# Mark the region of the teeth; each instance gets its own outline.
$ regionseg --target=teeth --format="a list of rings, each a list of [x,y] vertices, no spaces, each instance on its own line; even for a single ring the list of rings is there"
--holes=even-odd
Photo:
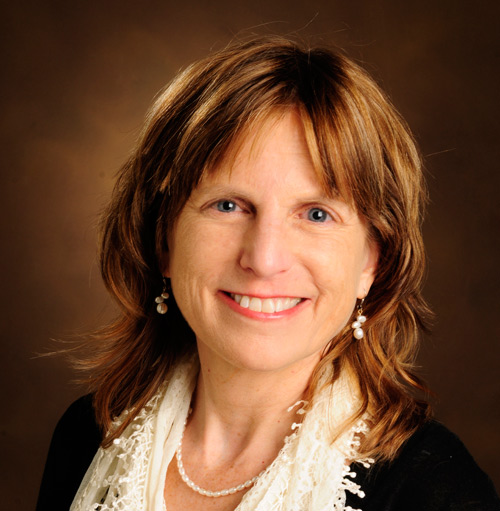
[[[275,303],[273,299],[266,299],[262,300],[262,312],[269,313],[274,313],[276,309]]]
[[[252,297],[244,295],[233,294],[229,295],[242,307],[257,312],[271,313],[284,311],[294,307],[301,302],[300,298],[281,297],[273,298],[267,298],[263,299],[256,297]]]
[[[262,300],[258,298],[254,297],[253,296],[250,300],[249,309],[258,312],[262,312]]]
[[[276,312],[279,312],[284,310],[284,306],[283,301],[281,298],[279,298],[276,300],[275,307]]]

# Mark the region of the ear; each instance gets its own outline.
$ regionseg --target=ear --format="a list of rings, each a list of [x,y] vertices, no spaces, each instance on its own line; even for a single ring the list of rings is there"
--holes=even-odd
[[[160,262],[160,269],[163,276],[167,278],[170,278],[170,268],[169,270],[170,264],[169,257],[169,253],[168,251],[163,254],[162,259]]]
[[[379,251],[378,245],[373,241],[368,240],[366,247],[366,252],[358,286],[357,298],[361,299],[366,297],[375,278],[378,265]]]

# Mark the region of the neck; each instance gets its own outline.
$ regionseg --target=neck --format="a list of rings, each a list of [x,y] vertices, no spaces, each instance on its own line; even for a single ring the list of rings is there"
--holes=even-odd
[[[296,413],[300,406],[295,406],[291,411],[287,410],[298,401],[303,399],[308,387],[311,374],[317,362],[316,358],[306,359],[302,363],[274,371],[257,371],[236,367],[201,346],[199,350],[201,368],[197,385],[188,435],[191,441],[197,444],[199,451],[206,457],[234,458],[246,450],[258,446],[262,450],[268,450],[271,459],[283,445],[284,438],[291,433],[292,424],[300,421],[302,416]]]

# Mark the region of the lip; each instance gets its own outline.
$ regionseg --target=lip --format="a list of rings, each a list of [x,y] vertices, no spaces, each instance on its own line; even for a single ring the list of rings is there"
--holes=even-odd
[[[241,306],[229,295],[233,292],[225,291],[219,291],[218,295],[222,301],[228,305],[231,309],[240,314],[249,318],[261,320],[276,320],[291,317],[300,312],[309,302],[309,300],[305,298],[301,298],[301,302],[289,309],[283,311],[271,313],[259,312]],[[250,294],[245,295],[262,299],[282,297],[288,295],[275,295]],[[235,294],[244,294],[242,293],[232,293]],[[290,298],[294,298],[291,295]]]

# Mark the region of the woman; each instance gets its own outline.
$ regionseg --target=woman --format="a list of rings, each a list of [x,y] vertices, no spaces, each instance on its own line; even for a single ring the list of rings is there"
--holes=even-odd
[[[420,228],[425,195],[419,156],[406,125],[368,75],[341,54],[325,50],[305,50],[289,40],[267,38],[231,46],[188,68],[171,83],[151,110],[137,147],[121,173],[103,227],[101,258],[103,279],[123,310],[120,319],[89,344],[93,350],[81,366],[91,370],[92,408],[87,397],[73,405],[57,426],[39,499],[39,509],[70,509],[185,510],[347,510],[500,509],[494,489],[456,437],[431,420],[424,387],[412,369],[420,332],[429,313],[421,294],[424,257]]]

